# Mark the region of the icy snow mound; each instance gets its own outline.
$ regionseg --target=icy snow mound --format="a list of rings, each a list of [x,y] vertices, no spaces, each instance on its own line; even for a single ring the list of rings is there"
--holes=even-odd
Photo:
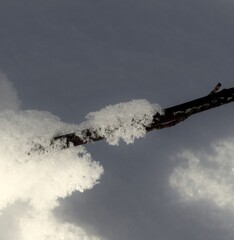
[[[128,103],[122,103],[104,108],[98,112],[94,112],[87,115],[87,121],[79,125],[75,125],[64,123],[57,117],[50,113],[33,110],[24,111],[20,109],[20,103],[16,91],[7,79],[5,75],[0,74],[0,159],[0,212],[7,212],[9,206],[19,202],[24,202],[27,209],[21,212],[17,218],[13,217],[15,222],[11,225],[16,227],[16,229],[5,230],[14,232],[15,239],[24,240],[46,240],[48,239],[59,240],[65,239],[70,240],[100,240],[101,238],[86,231],[82,228],[76,225],[67,223],[60,223],[53,214],[53,209],[59,205],[59,199],[69,197],[73,192],[78,191],[82,192],[95,186],[103,173],[103,168],[99,163],[92,160],[91,156],[84,147],[75,147],[71,146],[67,149],[62,149],[64,144],[59,142],[51,144],[52,139],[56,136],[74,132],[81,133],[85,129],[90,129],[102,136],[111,144],[117,144],[121,138],[127,143],[131,143],[136,139],[145,135],[145,127],[149,125],[152,121],[154,116],[157,112],[162,113],[161,108],[157,105],[153,105],[145,100],[134,100]]]
[[[18,200],[27,201],[36,209],[53,209],[57,204],[57,200],[62,197],[66,197],[75,191],[81,191],[92,188],[97,182],[103,171],[102,167],[96,162],[92,160],[91,155],[82,147],[66,149],[62,151],[59,148],[45,154],[39,154],[35,153],[29,154],[33,146],[34,142],[41,144],[49,149],[50,141],[54,134],[63,130],[67,131],[71,131],[75,126],[63,123],[56,117],[49,113],[36,111],[22,111],[16,112],[9,110],[0,113],[0,190],[1,194],[0,199],[0,210]]]
[[[71,240],[87,239],[88,240],[100,240],[100,237],[95,236],[76,225],[66,223],[62,223],[55,218],[52,213],[53,209],[59,205],[59,199],[69,197],[73,192],[78,191],[82,192],[87,189],[91,189],[99,180],[103,172],[102,166],[97,162],[93,161],[90,154],[86,151],[84,147],[72,147],[62,151],[59,144],[51,146],[51,140],[55,135],[62,134],[75,130],[79,126],[61,122],[59,118],[47,112],[33,110],[27,111],[20,110],[20,103],[16,91],[5,75],[0,73],[0,178],[0,215],[1,221],[9,221],[7,217],[11,212],[9,207],[15,203],[15,207],[20,210],[18,215],[10,217],[9,227],[0,231],[0,238],[5,240],[5,236],[10,232],[14,239],[23,240],[48,240],[46,239],[60,240],[64,239]],[[42,154],[43,151],[35,151],[37,147],[42,147],[46,149],[46,154]],[[25,203],[25,209],[21,209],[19,202]]]
[[[99,163],[92,160],[91,156],[84,147],[73,147],[61,150],[60,145],[50,148],[50,142],[55,134],[74,130],[77,126],[64,123],[50,113],[35,111],[21,111],[5,110],[0,113],[0,196],[0,211],[7,211],[7,207],[17,202],[24,202],[28,204],[28,210],[21,216],[15,220],[19,225],[19,230],[17,239],[22,240],[43,240],[50,239],[59,240],[66,239],[72,240],[85,239],[94,240],[101,239],[86,232],[81,228],[75,225],[64,223],[60,223],[51,213],[53,209],[59,205],[59,199],[68,197],[75,191],[83,192],[84,190],[91,189],[98,181],[103,172],[103,168]],[[35,147],[35,143],[41,145],[47,149],[45,154],[31,150]]]

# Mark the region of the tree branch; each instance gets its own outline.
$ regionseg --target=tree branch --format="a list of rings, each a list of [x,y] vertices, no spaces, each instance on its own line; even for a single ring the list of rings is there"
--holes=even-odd
[[[234,101],[234,88],[227,89],[223,89],[222,91],[217,92],[221,86],[219,82],[210,94],[204,97],[199,98],[182,104],[171,107],[164,110],[164,114],[157,114],[153,116],[153,121],[149,126],[145,126],[146,132],[151,131],[155,129],[161,129],[173,126],[183,121],[189,117],[195,114],[214,108],[227,104]],[[104,139],[104,137],[99,135],[95,130],[90,129],[86,129],[81,132],[80,136],[77,136],[76,133],[71,133],[59,136],[54,137],[52,141],[52,145],[59,141],[65,142],[64,148],[68,148],[72,144],[75,146],[86,144],[92,142],[98,141]]]

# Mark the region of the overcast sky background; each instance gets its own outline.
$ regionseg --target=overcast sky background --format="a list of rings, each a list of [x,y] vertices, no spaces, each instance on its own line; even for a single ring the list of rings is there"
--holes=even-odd
[[[23,109],[46,110],[58,116],[64,121],[71,123],[81,123],[88,112],[99,110],[107,105],[142,98],[146,99],[153,103],[159,103],[163,108],[175,105],[208,94],[217,83],[221,82],[225,88],[234,87],[234,2],[230,0],[154,0],[85,0],[0,0],[0,69],[14,85],[21,100]],[[101,163],[105,172],[100,181],[93,189],[84,193],[75,193],[70,197],[61,201],[61,206],[55,210],[55,215],[62,221],[74,223],[107,239],[114,240],[140,240],[144,239],[177,240],[217,240],[231,240],[234,236],[234,209],[218,207],[210,200],[199,201],[195,200],[184,201],[176,189],[172,188],[169,182],[170,176],[182,160],[177,155],[185,150],[214,153],[210,146],[214,142],[234,136],[233,123],[234,119],[233,104],[196,115],[175,127],[149,133],[145,138],[138,140],[132,145],[109,146],[105,141],[86,146],[93,158]]]

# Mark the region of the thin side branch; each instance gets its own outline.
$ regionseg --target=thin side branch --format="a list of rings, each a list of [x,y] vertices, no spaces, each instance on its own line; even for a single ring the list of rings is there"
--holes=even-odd
[[[210,95],[218,92],[221,86],[221,82],[220,84],[219,82],[211,92]]]

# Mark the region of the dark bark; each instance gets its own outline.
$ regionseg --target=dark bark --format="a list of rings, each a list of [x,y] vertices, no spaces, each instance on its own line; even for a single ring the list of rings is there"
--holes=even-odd
[[[196,99],[192,101],[188,102],[165,109],[163,115],[158,114],[154,115],[152,123],[148,126],[145,126],[147,132],[156,129],[161,129],[173,126],[183,121],[189,117],[195,114],[214,108],[227,104],[234,101],[234,88],[227,89],[217,92],[222,84],[219,83],[210,94],[204,97]],[[71,133],[59,136],[54,137],[52,141],[52,146],[56,141],[60,141],[64,142],[64,148],[67,148],[71,144],[75,146],[81,145],[92,142],[98,141],[104,139],[104,137],[99,135],[94,129],[90,129],[83,130],[77,137],[76,133]]]

